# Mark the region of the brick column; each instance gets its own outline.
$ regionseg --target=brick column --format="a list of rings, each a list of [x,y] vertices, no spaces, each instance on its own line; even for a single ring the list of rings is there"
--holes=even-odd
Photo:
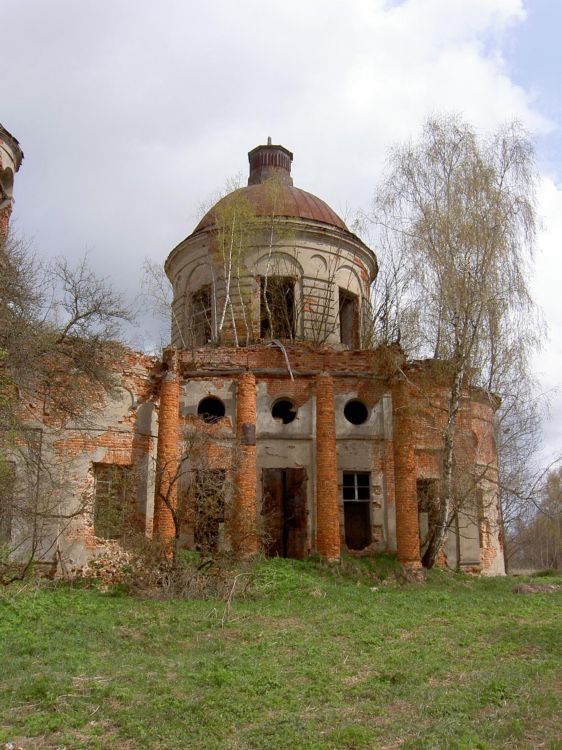
[[[12,208],[11,204],[9,204],[0,210],[0,242],[4,241],[8,234],[9,224]]]
[[[258,549],[258,540],[256,532],[256,490],[257,476],[256,453],[256,388],[255,377],[250,373],[245,373],[239,377],[237,391],[236,448],[237,452],[236,461],[236,492],[233,513],[231,534],[233,551],[240,556],[245,557],[256,553]]]
[[[328,375],[323,373],[316,378],[316,503],[317,553],[332,563],[340,560],[340,534],[339,501],[337,469],[336,438],[333,379]]]
[[[411,414],[412,405],[409,396],[409,390],[406,382],[397,382],[393,391],[394,464],[395,479],[396,531],[398,560],[410,571],[414,572],[421,569],[419,538],[419,528],[414,424]]]
[[[169,359],[170,368],[163,378],[160,389],[159,423],[157,451],[157,482],[154,508],[153,535],[163,542],[171,542],[175,537],[175,527],[172,514],[161,496],[167,497],[169,503],[175,508],[177,501],[177,474],[179,455],[179,404],[180,386],[175,364],[175,352],[171,352]]]

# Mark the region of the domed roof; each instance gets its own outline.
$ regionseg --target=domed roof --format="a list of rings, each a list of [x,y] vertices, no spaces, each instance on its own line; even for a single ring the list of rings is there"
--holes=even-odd
[[[308,192],[290,185],[280,185],[275,199],[275,216],[294,217],[316,221],[331,225],[343,230],[347,230],[345,223],[326,203],[316,196]],[[271,216],[271,196],[265,183],[255,185],[250,185],[233,192],[223,198],[205,214],[193,232],[196,233],[213,225],[215,212],[220,207],[236,197],[241,197],[248,201],[254,209],[257,216]]]
[[[274,215],[281,217],[293,217],[320,222],[347,231],[345,223],[323,200],[308,192],[293,186],[290,171],[293,154],[282,146],[272,145],[268,138],[268,144],[257,147],[249,152],[250,174],[247,187],[241,188],[226,196],[207,212],[194,230],[194,234],[214,225],[216,210],[233,200],[240,198],[247,200],[253,208],[257,216],[270,216],[272,212],[272,191],[267,181],[274,179],[275,206]]]

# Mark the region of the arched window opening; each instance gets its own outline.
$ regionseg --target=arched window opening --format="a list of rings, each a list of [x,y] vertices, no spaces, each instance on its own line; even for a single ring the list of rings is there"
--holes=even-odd
[[[192,342],[194,347],[203,346],[210,342],[212,338],[212,292],[211,285],[205,285],[191,296],[191,322]]]
[[[260,338],[294,339],[296,328],[295,297],[295,278],[286,276],[269,276],[260,278]]]
[[[353,349],[359,348],[359,311],[358,296],[344,289],[339,288],[339,307],[340,329],[340,342],[345,345]]]

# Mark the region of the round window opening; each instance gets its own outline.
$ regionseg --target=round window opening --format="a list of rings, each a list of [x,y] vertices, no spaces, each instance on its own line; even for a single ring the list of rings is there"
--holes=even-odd
[[[198,406],[197,412],[199,417],[206,423],[213,423],[225,415],[225,407],[223,402],[217,397],[208,397],[201,400]]]
[[[293,403],[293,402],[288,399],[280,399],[274,403],[271,412],[273,418],[277,421],[283,424],[288,424],[294,421],[297,413],[297,409]]]
[[[361,401],[357,399],[352,399],[344,406],[344,416],[349,422],[355,425],[361,425],[367,421],[369,414],[367,406]]]

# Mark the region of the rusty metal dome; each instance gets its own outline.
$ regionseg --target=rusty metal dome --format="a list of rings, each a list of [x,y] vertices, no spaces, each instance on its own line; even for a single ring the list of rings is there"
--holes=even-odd
[[[346,224],[323,200],[308,192],[293,186],[290,171],[293,154],[281,145],[271,145],[271,139],[268,139],[268,144],[259,146],[249,152],[250,173],[247,186],[227,195],[205,214],[193,232],[195,234],[212,226],[215,221],[215,212],[230,201],[242,198],[248,201],[255,211],[257,216],[270,216],[272,212],[271,205],[272,201],[269,180],[275,180],[275,207],[274,212],[276,217],[298,218],[327,224],[347,232]]]
[[[313,194],[289,185],[282,185],[279,189],[276,199],[275,215],[281,217],[295,217],[320,222],[331,225],[343,230],[347,230],[345,223],[326,203]],[[194,234],[213,225],[215,211],[236,196],[244,197],[254,208],[257,216],[263,216],[272,215],[269,206],[271,200],[264,184],[259,184],[242,188],[235,191],[219,201],[201,220],[194,231]]]

